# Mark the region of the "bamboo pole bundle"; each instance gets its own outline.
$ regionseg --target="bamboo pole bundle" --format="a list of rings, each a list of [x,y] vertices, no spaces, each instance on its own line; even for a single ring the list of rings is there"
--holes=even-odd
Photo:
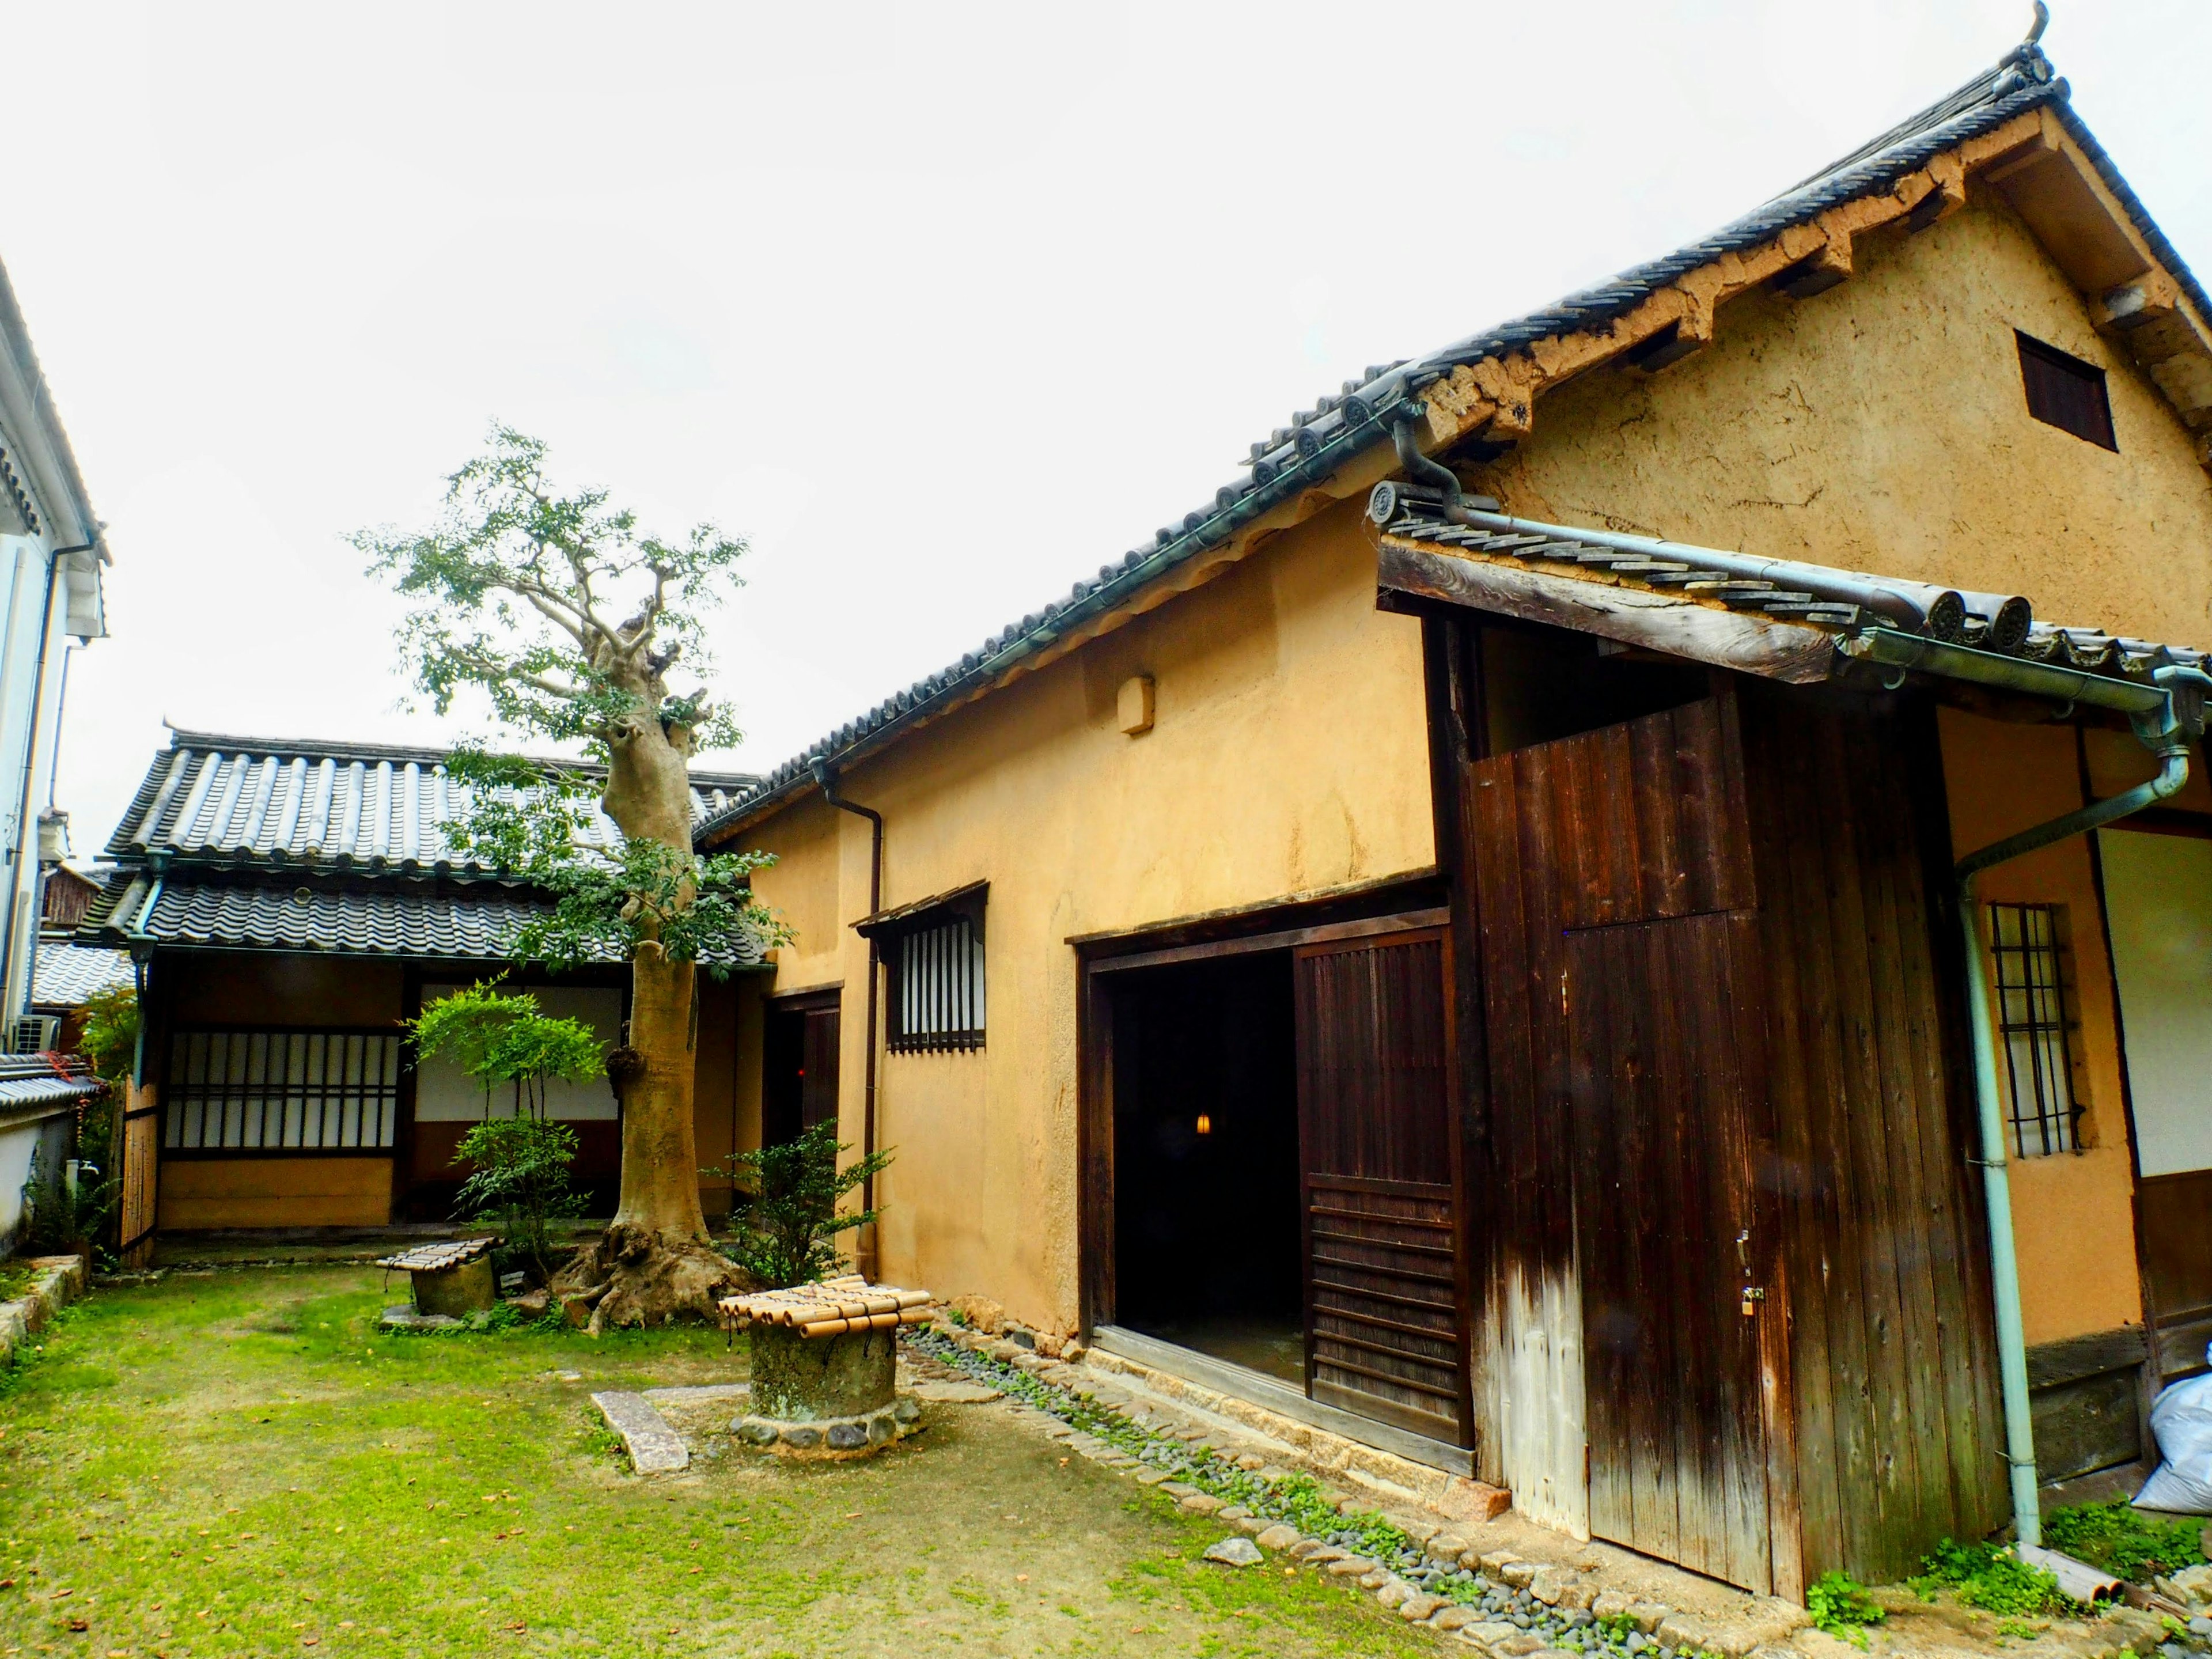
[[[926,1322],[931,1316],[924,1307],[909,1307],[895,1312],[876,1313],[857,1317],[832,1319],[812,1322],[801,1326],[801,1335],[809,1339],[856,1331],[891,1328],[898,1325]]]
[[[726,1320],[746,1320],[800,1329],[808,1337],[921,1322],[935,1298],[928,1291],[869,1285],[864,1278],[854,1273],[805,1285],[720,1298],[717,1305]]]

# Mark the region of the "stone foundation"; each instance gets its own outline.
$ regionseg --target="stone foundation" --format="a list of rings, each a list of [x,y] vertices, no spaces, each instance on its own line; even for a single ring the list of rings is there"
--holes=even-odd
[[[730,1431],[738,1443],[783,1457],[812,1460],[844,1461],[867,1456],[922,1429],[919,1403],[911,1396],[896,1396],[891,1402],[865,1413],[798,1420],[750,1413],[732,1422]],[[761,1399],[758,1382],[754,1386],[755,1401]]]

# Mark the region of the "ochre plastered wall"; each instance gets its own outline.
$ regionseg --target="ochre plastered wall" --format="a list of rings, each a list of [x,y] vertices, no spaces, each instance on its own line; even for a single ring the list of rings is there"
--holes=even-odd
[[[1076,1209],[1077,973],[1069,936],[1127,928],[1420,869],[1434,863],[1418,623],[1375,610],[1373,554],[1350,502],[1273,539],[1238,568],[843,774],[842,793],[886,815],[885,907],[988,879],[988,1036],[980,1053],[886,1056],[881,1060],[878,1138],[898,1158],[879,1185],[881,1273],[945,1294],[987,1293],[1043,1328],[1072,1329],[1077,1316]],[[777,957],[776,994],[842,983],[842,1122],[845,1139],[859,1140],[866,1057],[866,946],[848,927],[867,909],[869,826],[811,796],[744,838],[781,858],[757,884],[799,935]],[[1117,687],[1137,672],[1156,680],[1156,726],[1133,738],[1116,727]]]
[[[2079,1028],[2072,1035],[2077,1088],[2083,1091],[2082,1152],[2012,1159],[2009,1170],[2027,1341],[2031,1345],[2142,1323],[2132,1201],[2132,1179],[2112,978],[2089,843],[2076,836],[1988,871],[1977,884],[1983,901],[2064,905]],[[1945,710],[1940,721],[1954,848],[1961,855],[2084,805],[2076,734],[2069,726],[2016,725]],[[2125,733],[2088,733],[2092,750],[2131,771],[2118,744],[2144,753]]]
[[[1712,344],[1653,377],[1611,368],[1566,384],[1540,400],[1532,436],[1484,475],[1485,485],[1523,514],[2030,598],[2042,619],[2203,648],[2212,646],[2212,484],[2171,407],[2126,356],[2094,331],[2085,303],[2013,212],[1980,192],[1968,208],[1914,237],[1894,229],[1860,238],[1853,277],[1803,301],[1759,294],[1722,308]],[[2119,451],[2114,453],[2027,416],[2014,332],[2016,329],[2106,368]]]

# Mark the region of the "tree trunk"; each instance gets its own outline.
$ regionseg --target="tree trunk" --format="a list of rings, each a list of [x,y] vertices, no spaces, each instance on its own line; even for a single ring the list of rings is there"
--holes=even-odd
[[[554,1279],[552,1288],[573,1314],[588,1307],[590,1329],[595,1334],[611,1325],[659,1324],[682,1316],[712,1319],[716,1296],[738,1287],[738,1271],[709,1242],[700,1199],[694,1115],[696,1035],[696,964],[670,960],[657,940],[647,937],[634,948],[628,1050],[609,1057],[623,1108],[621,1192],[616,1219],[601,1237],[579,1252]],[[688,733],[668,731],[647,714],[609,734],[610,770],[602,805],[627,837],[691,850]],[[661,694],[657,684],[641,689],[642,707],[657,709]]]
[[[634,953],[629,1044],[639,1058],[623,1092],[621,1194],[615,1222],[674,1238],[704,1239],[708,1235],[701,1205],[693,1104],[696,1064],[696,963],[668,960],[658,943],[640,944]]]

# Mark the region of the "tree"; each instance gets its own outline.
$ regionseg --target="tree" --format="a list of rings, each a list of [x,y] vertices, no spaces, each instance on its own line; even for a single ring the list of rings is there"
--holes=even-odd
[[[838,1157],[851,1147],[837,1141],[835,1121],[823,1121],[788,1141],[738,1154],[729,1162],[740,1199],[730,1257],[764,1286],[774,1288],[803,1284],[824,1277],[839,1266],[835,1235],[874,1223],[880,1211],[839,1212],[843,1197],[890,1165],[892,1152],[880,1149],[841,1170]]]
[[[605,489],[559,493],[546,476],[544,444],[507,428],[494,428],[487,451],[451,476],[439,520],[427,531],[362,531],[354,543],[413,605],[401,632],[401,648],[421,695],[442,714],[464,691],[479,695],[507,731],[580,744],[603,774],[475,749],[457,754],[452,769],[471,789],[454,841],[556,896],[556,908],[523,930],[515,955],[558,969],[612,957],[629,960],[633,986],[626,1044],[607,1058],[623,1109],[621,1196],[613,1225],[562,1273],[600,1295],[595,1323],[654,1321],[680,1310],[707,1314],[728,1264],[705,1243],[692,1118],[698,969],[721,973],[743,936],[766,945],[787,936],[750,893],[750,876],[769,860],[760,854],[694,855],[688,766],[697,750],[735,743],[736,726],[705,691],[704,618],[720,602],[745,544],[704,524],[672,541],[641,532],[635,513],[610,506]],[[593,796],[622,838],[609,852],[588,833]],[[672,690],[669,676],[681,660],[692,687]]]
[[[485,1098],[484,1120],[463,1135],[454,1158],[472,1167],[457,1194],[457,1213],[473,1221],[496,1221],[503,1233],[500,1267],[526,1263],[540,1284],[551,1279],[548,1223],[554,1217],[580,1213],[582,1200],[570,1190],[568,1174],[579,1149],[574,1128],[545,1118],[547,1085],[555,1079],[582,1083],[604,1076],[603,1042],[581,1020],[544,1016],[530,994],[502,994],[488,983],[441,998],[407,1025],[420,1059],[447,1058],[483,1086]],[[503,1117],[491,1114],[495,1094],[502,1085],[513,1089],[512,1109]]]
[[[503,995],[489,984],[483,983],[439,999],[407,1025],[420,1059],[447,1058],[484,1088],[488,1121],[493,1096],[499,1085],[510,1085],[514,1092],[514,1116],[544,1120],[547,1083],[555,1079],[581,1083],[605,1075],[604,1045],[590,1026],[579,1019],[544,1017],[535,997],[526,993]]]

